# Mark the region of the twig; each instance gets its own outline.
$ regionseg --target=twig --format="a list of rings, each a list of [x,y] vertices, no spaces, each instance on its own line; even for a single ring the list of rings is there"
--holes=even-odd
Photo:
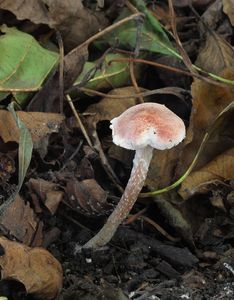
[[[151,219],[148,217],[143,215],[139,217],[144,220],[146,222],[150,224],[159,232],[166,238],[170,241],[172,242],[176,242],[180,241],[180,238],[176,238],[172,236],[164,230],[161,226]]]
[[[120,182],[118,178],[110,165],[108,161],[102,148],[101,143],[97,134],[96,130],[93,130],[92,136],[94,141],[94,148],[98,153],[101,160],[101,162],[107,174],[111,180],[115,185],[121,193],[123,193],[123,189],[120,184]]]
[[[223,82],[217,81],[208,77],[205,77],[197,73],[191,73],[187,71],[183,70],[177,68],[162,64],[150,61],[144,59],[130,58],[115,58],[117,59],[113,59],[110,63],[113,61],[132,61],[140,63],[143,63],[157,67],[163,68],[174,72],[183,74],[191,77],[195,77],[199,79],[203,80],[211,84],[227,88],[227,87],[230,88],[230,84],[227,80],[226,84],[223,80]],[[211,77],[215,78],[216,75],[202,71],[201,69],[200,71],[207,75],[211,76]],[[217,77],[218,81],[219,79],[221,77]]]
[[[88,144],[92,149],[94,148],[90,139],[82,122],[74,106],[71,98],[67,93],[66,98],[70,106],[77,121],[84,136]]]
[[[136,80],[134,69],[134,63],[131,61],[129,65],[129,69],[132,83],[135,89],[136,93],[140,93],[140,90]],[[143,97],[139,96],[137,98],[139,99],[138,103],[143,103],[144,101]]]
[[[139,56],[140,48],[141,34],[143,23],[141,19],[139,17],[139,19],[135,21],[137,22],[136,29],[136,43],[134,52],[134,56],[137,57]],[[126,0],[125,3],[125,4],[129,10],[133,13],[139,13],[139,11],[130,1]]]
[[[107,49],[97,61],[95,64],[95,66],[90,69],[84,76],[80,83],[74,86],[80,87],[85,86],[90,80],[94,78],[95,75],[98,70],[101,70],[103,64],[107,55],[112,51],[113,51],[113,47],[111,47]],[[69,91],[66,92],[69,93]]]
[[[63,166],[60,171],[63,171],[68,164],[77,154],[80,150],[81,147],[83,143],[83,140],[81,140],[78,145],[76,149],[72,154],[65,162],[63,165]]]
[[[184,64],[185,64],[192,74],[197,74],[197,72],[194,68],[192,62],[191,62],[189,57],[183,47],[177,32],[176,23],[175,13],[173,5],[172,0],[168,0],[169,9],[171,20],[171,25],[175,41],[178,49],[183,59]]]
[[[80,88],[79,90],[85,93],[86,93],[98,96],[111,98],[114,99],[119,99],[143,97],[145,97],[156,94],[170,94],[175,95],[176,93],[176,96],[182,99],[180,96],[180,93],[187,92],[187,91],[181,88],[175,87],[164,87],[166,88],[161,88],[147,91],[136,94],[126,95],[114,95],[108,94],[94,90],[86,88]]]
[[[133,13],[139,13],[139,10],[131,3],[127,0],[125,2],[126,7]]]

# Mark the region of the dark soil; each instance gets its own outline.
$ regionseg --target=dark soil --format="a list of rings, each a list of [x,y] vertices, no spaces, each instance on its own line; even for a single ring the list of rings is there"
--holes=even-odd
[[[181,242],[175,244],[165,241],[159,241],[157,235],[147,232],[146,234],[139,223],[131,226],[121,226],[110,244],[103,249],[91,252],[74,253],[77,244],[86,240],[89,234],[69,218],[59,218],[58,225],[62,231],[59,242],[51,246],[51,250],[63,264],[64,272],[64,289],[62,295],[59,299],[111,299],[115,300],[126,299],[165,299],[234,299],[234,252],[231,244],[223,241],[216,241],[216,245],[210,246],[198,245],[200,250],[191,251]],[[213,237],[206,236],[207,245]]]

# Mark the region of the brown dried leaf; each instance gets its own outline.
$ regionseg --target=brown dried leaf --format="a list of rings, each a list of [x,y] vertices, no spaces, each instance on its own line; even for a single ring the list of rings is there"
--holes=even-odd
[[[27,19],[37,24],[46,24],[52,28],[55,28],[61,32],[63,37],[63,41],[66,47],[67,48],[71,49],[83,42],[93,35],[104,26],[107,25],[107,21],[104,16],[104,15],[99,12],[92,12],[84,7],[81,0],[71,0],[67,1],[59,0],[19,0],[15,1],[7,0],[0,0],[0,8],[10,11],[16,15],[17,19],[21,20],[25,20]]]
[[[47,113],[33,112],[26,112],[20,111],[16,113],[22,121],[29,130],[31,134],[34,144],[38,143],[38,142],[49,135],[54,132],[58,132],[61,124],[65,117],[60,114]],[[19,141],[19,131],[14,119],[11,113],[0,109],[0,135],[4,142],[14,141],[18,143]]]
[[[97,183],[94,179],[87,179],[80,182],[74,179],[68,182],[65,189],[68,199],[68,203],[74,208],[78,210],[82,213],[86,215],[104,215],[110,212],[113,206],[106,201],[107,197],[107,192],[102,189]]]
[[[14,201],[4,211],[0,216],[0,226],[4,228],[4,230],[8,232],[18,240],[22,242],[27,245],[33,244],[39,246],[42,244],[42,227],[39,220],[36,216],[34,212],[29,203],[25,203],[25,202],[18,194]]]
[[[222,1],[216,0],[217,1],[212,1],[212,3],[210,4],[202,15],[200,20],[197,25],[198,30],[200,34],[200,36],[205,36],[210,32],[212,31],[228,38],[231,39],[233,32],[232,26],[231,25],[227,17],[224,15],[223,10],[223,5]],[[209,30],[206,29],[209,28]]]
[[[61,201],[63,200],[64,194],[62,191],[48,191],[46,195],[45,205],[53,216],[56,212],[58,208]]]
[[[234,87],[225,87],[215,86],[200,80],[195,79],[192,85],[192,94],[194,99],[193,104],[193,108],[189,127],[185,141],[186,146],[183,151],[183,155],[180,160],[180,167],[178,170],[178,174],[183,174],[188,168],[195,156],[204,136],[208,129],[213,123],[215,119],[233,100]],[[196,165],[195,169],[199,169],[221,153],[231,147],[231,140],[224,137],[221,133],[218,138],[213,139],[199,157],[199,161]],[[230,69],[223,70],[219,75],[231,80],[234,80],[234,69]],[[231,132],[230,137],[233,133],[233,126],[230,126],[232,117],[230,115],[229,122],[230,122],[227,126]]]
[[[137,102],[135,98],[126,98],[114,99],[110,97],[108,97],[108,95],[112,95],[119,96],[117,95],[126,96],[130,96],[135,93],[135,88],[131,86],[127,86],[129,87],[117,88],[113,90],[112,90],[108,93],[107,97],[105,97],[98,103],[89,106],[87,110],[85,112],[91,116],[87,118],[89,119],[87,120],[92,119],[88,122],[94,122],[96,126],[96,124],[101,121],[107,120],[111,120],[115,117],[119,115],[130,107],[137,104]]]
[[[223,4],[223,9],[224,13],[228,15],[229,18],[232,25],[233,27],[234,25],[234,0],[222,0]]]
[[[190,174],[183,182],[179,191],[180,195],[185,199],[187,199],[196,193],[207,192],[206,186],[212,182],[216,180],[222,181],[227,180],[233,179],[234,177],[233,171],[234,167],[234,148],[229,149],[229,150],[218,156],[206,165],[200,169]]]
[[[32,178],[28,181],[27,185],[30,191],[37,194],[41,200],[41,201],[45,202],[47,195],[48,192],[53,191],[57,189],[57,185],[55,183],[47,181],[43,179],[39,178],[35,179],[36,178]]]
[[[212,34],[208,35],[205,45],[201,52],[200,52],[196,61],[196,65],[200,66],[204,71],[210,72],[214,74],[218,74],[226,68],[234,67],[234,51],[232,47],[225,39],[218,35],[213,32]]]
[[[58,190],[58,188],[57,184],[45,180],[40,178],[37,179],[31,178],[27,184],[27,185],[31,192],[36,193],[36,194],[49,210],[51,214],[55,214],[61,201],[63,200],[64,193],[63,192]]]
[[[0,237],[0,244],[4,250],[4,254],[0,256],[1,275],[3,279],[11,279],[17,280],[24,284],[27,292],[30,294],[34,294],[38,299],[49,300],[55,299],[62,287],[62,268],[59,262],[46,250],[42,248],[32,248],[16,242],[11,241],[3,237]]]
[[[2,9],[11,11],[19,20],[28,19],[37,24],[44,23],[44,24],[48,24],[52,22],[52,18],[49,14],[48,10],[42,0],[23,0],[17,1],[5,0],[1,0],[0,3],[0,8]]]

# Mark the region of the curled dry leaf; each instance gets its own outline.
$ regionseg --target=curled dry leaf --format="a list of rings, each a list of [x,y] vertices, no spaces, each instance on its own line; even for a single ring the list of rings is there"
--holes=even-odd
[[[67,1],[59,0],[20,0],[16,1],[6,0],[2,0],[0,3],[0,8],[10,11],[16,15],[17,19],[21,20],[25,20],[27,19],[37,24],[46,24],[52,28],[58,29],[64,37],[65,44],[69,46],[70,49],[79,44],[80,44],[107,24],[105,17],[99,12],[92,12],[84,7],[81,0],[71,0]]]
[[[217,0],[215,1],[213,0],[212,2],[207,8],[203,14],[202,13],[201,19],[198,23],[198,29],[201,37],[202,36],[206,36],[208,32],[214,31],[212,32],[214,32],[230,38],[232,37],[233,31],[232,27],[228,19],[223,12],[223,4],[221,0]],[[209,30],[206,29],[209,28]]]
[[[177,171],[182,174],[186,171],[196,155],[203,138],[208,129],[213,123],[215,119],[229,104],[233,102],[233,98],[234,88],[231,86],[223,87],[217,86],[195,79],[192,85],[193,107],[190,124],[185,141],[186,146],[183,151],[183,156],[181,157],[179,167]],[[196,165],[195,170],[200,168],[206,164],[219,154],[231,147],[230,141],[231,140],[221,136],[218,140],[213,140],[207,150],[202,152]],[[234,80],[234,69],[230,68],[223,71],[218,75],[231,80]],[[229,123],[229,131],[234,127]]]
[[[63,195],[64,196],[62,191],[48,191],[46,195],[45,205],[53,216],[56,212],[60,203],[63,199]]]
[[[123,96],[131,96],[131,95],[136,93],[135,88],[131,86],[127,86],[129,87],[118,88],[114,89],[108,93],[107,97],[104,97],[101,101],[96,104],[91,104],[85,112],[89,115],[87,118],[89,125],[92,121],[96,128],[96,126],[98,122],[106,120],[111,120],[115,117],[119,115],[130,107],[138,103],[137,102],[137,101],[134,97],[130,98],[126,98],[114,99],[110,97],[108,97],[108,95]]]
[[[70,206],[77,210],[86,215],[93,215],[95,216],[108,214],[113,206],[106,201],[107,197],[107,193],[100,187],[94,179],[87,179],[80,182],[74,179],[69,181],[68,182],[65,189],[68,198],[68,202]]]
[[[221,36],[213,32],[209,36],[208,34],[205,44],[204,48],[201,50],[196,61],[196,65],[201,67],[204,71],[210,72],[214,74],[217,74],[224,70],[225,68],[230,67],[234,67],[234,51],[232,46]]]
[[[18,116],[29,130],[31,134],[34,145],[35,148],[41,140],[46,137],[53,133],[58,131],[62,122],[65,118],[60,114],[47,113],[33,112],[26,112],[21,111],[17,112]],[[13,117],[11,113],[4,110],[0,110],[0,135],[4,142],[14,141],[18,143],[19,141],[19,132],[17,126]]]
[[[183,199],[187,199],[197,193],[207,192],[206,186],[213,182],[218,181],[216,180],[223,181],[233,179],[234,177],[233,171],[234,167],[234,148],[232,148],[218,156],[206,165],[200,169],[190,174],[183,182],[179,191],[179,192]]]
[[[40,178],[37,179],[31,178],[27,184],[31,192],[36,194],[45,205],[47,207],[51,214],[55,214],[61,201],[63,200],[64,193],[62,191],[58,190],[58,188],[57,184],[45,180]]]
[[[27,293],[35,295],[36,299],[50,300],[55,299],[62,287],[62,279],[63,277],[62,268],[59,262],[46,250],[42,248],[31,248],[22,244],[11,241],[3,237],[0,237],[0,245],[4,250],[4,254],[0,256],[1,276],[2,279],[14,279],[23,283],[26,289]]]
[[[0,218],[0,226],[6,231],[16,238],[17,240],[22,242],[27,245],[35,245],[40,246],[42,243],[42,232],[43,224],[39,220],[35,214],[29,203],[25,203],[24,199],[17,195],[14,201],[1,213]]]

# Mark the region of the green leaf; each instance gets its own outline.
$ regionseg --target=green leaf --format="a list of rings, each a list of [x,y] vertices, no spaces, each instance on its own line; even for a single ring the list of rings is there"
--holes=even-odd
[[[30,35],[22,32],[14,28],[10,28],[4,25],[0,27],[0,29],[4,34],[0,36],[0,51],[1,55],[0,68],[0,92],[28,92],[37,91],[41,86],[43,82],[58,61],[59,55],[55,52],[45,49]]]
[[[137,36],[138,28],[140,33],[139,38],[139,50],[148,51],[156,53],[160,53],[165,55],[169,55],[179,57],[176,51],[173,47],[166,33],[163,29],[159,22],[152,16],[155,21],[156,26],[152,27],[151,23],[147,17],[142,25],[140,20],[138,24],[137,21],[131,21],[114,30],[111,34],[107,34],[102,40],[103,43],[108,43],[113,46],[114,45],[119,44],[120,46],[132,51],[136,48]],[[116,21],[117,21],[129,15],[129,10],[124,10]]]
[[[31,160],[33,147],[33,143],[30,132],[24,124],[20,119],[16,113],[14,109],[14,105],[12,102],[8,107],[8,109],[12,114],[15,121],[19,129],[20,133],[19,143],[18,156],[19,165],[18,168],[18,184],[13,194],[1,205],[0,206],[0,214],[14,201],[16,196],[19,192],[21,188]]]
[[[18,176],[18,181],[17,192],[19,192],[23,183],[25,176],[31,160],[32,153],[33,147],[33,143],[31,135],[29,131],[22,121],[20,119],[16,113],[13,106],[12,102],[8,107],[8,109],[12,114],[18,127],[20,131],[19,145],[18,154],[19,165]]]
[[[107,54],[104,59],[100,68],[96,70],[98,64],[99,60],[92,62],[86,62],[82,72],[77,79],[74,84],[75,86],[83,81],[81,80],[85,80],[86,76],[89,72],[96,71],[94,77],[88,80],[88,81],[84,86],[91,89],[98,90],[105,88],[115,88],[120,87],[127,84],[130,78],[129,69],[129,63],[125,62],[112,61],[112,60],[125,57],[127,57],[119,54]]]

